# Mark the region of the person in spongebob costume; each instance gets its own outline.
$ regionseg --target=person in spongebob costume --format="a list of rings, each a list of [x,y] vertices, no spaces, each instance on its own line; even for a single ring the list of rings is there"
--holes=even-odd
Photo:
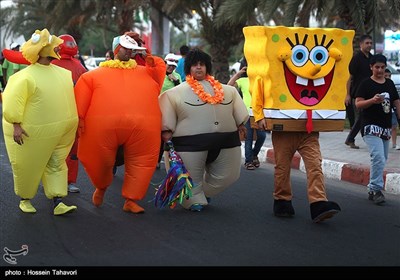
[[[127,35],[114,37],[112,46],[115,57],[111,60],[102,62],[99,68],[83,74],[79,79],[75,87],[75,93],[79,118],[79,127],[78,156],[95,188],[92,198],[93,204],[98,207],[102,204],[106,190],[113,180],[113,169],[117,152],[119,146],[123,146],[125,169],[125,174],[122,189],[122,195],[125,199],[123,210],[127,212],[143,213],[144,209],[136,203],[145,196],[157,163],[161,138],[161,113],[158,103],[158,98],[165,76],[166,67],[163,59],[147,53],[145,66],[138,65],[131,57],[133,50],[147,50],[143,47],[139,47],[136,41]]]
[[[3,130],[7,152],[12,166],[15,192],[21,199],[19,206],[24,213],[35,213],[36,211],[30,200],[36,195],[41,180],[46,197],[54,201],[54,215],[60,215],[74,211],[78,207],[65,205],[61,199],[67,195],[67,171],[66,158],[74,141],[78,123],[77,111],[74,96],[73,84],[70,71],[51,64],[51,60],[60,59],[58,52],[63,40],[52,34],[46,29],[35,31],[31,38],[22,47],[22,56],[32,64],[12,76],[3,94]]]
[[[274,27],[252,26],[243,28],[245,39],[245,53],[248,63],[248,73],[252,98],[252,113],[259,126],[265,129],[272,130],[272,141],[275,159],[274,186],[273,196],[274,200],[273,213],[279,217],[292,217],[295,213],[292,203],[292,192],[290,180],[291,161],[296,151],[300,152],[307,174],[307,191],[310,208],[311,219],[316,223],[326,220],[341,211],[340,207],[336,202],[328,201],[326,192],[322,167],[322,159],[319,142],[319,132],[343,130],[345,118],[345,109],[346,83],[349,78],[348,66],[352,55],[352,41],[355,31],[330,28]]]

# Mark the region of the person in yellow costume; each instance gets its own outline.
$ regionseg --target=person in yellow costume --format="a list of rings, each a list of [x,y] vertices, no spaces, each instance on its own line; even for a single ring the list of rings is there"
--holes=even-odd
[[[51,64],[52,59],[61,59],[58,53],[59,47],[63,40],[52,34],[46,29],[35,31],[32,36],[22,47],[22,56],[32,64],[11,76],[3,95],[3,130],[6,147],[13,171],[14,185],[14,191],[21,199],[19,207],[24,213],[35,213],[36,211],[30,200],[36,195],[40,181],[42,182],[46,197],[54,201],[54,215],[61,215],[76,210],[77,206],[66,206],[61,199],[67,195],[67,171],[66,158],[74,141],[78,123],[78,116],[74,96],[74,92],[71,72],[58,66]]]
[[[245,53],[248,63],[248,72],[252,97],[252,110],[255,120],[261,128],[272,130],[272,141],[275,157],[274,190],[273,194],[274,202],[273,215],[280,217],[292,217],[295,213],[292,203],[292,192],[290,180],[290,172],[292,159],[296,151],[300,153],[307,173],[307,192],[311,218],[316,223],[326,220],[342,210],[336,202],[328,201],[326,192],[322,167],[322,159],[319,142],[319,131],[328,131],[343,130],[345,115],[344,101],[346,93],[346,83],[349,78],[348,65],[352,55],[352,41],[354,34],[354,30],[343,30],[335,28],[311,28],[278,26],[274,27],[253,26],[244,28],[245,42]]]

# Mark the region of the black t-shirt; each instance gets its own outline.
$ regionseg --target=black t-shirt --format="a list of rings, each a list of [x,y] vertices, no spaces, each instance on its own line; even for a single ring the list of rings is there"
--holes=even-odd
[[[352,76],[352,80],[350,89],[350,93],[353,98],[355,98],[355,95],[358,87],[363,80],[372,76],[372,72],[370,68],[370,58],[372,55],[370,52],[368,57],[362,51],[358,51],[352,58],[349,65],[349,71]]]
[[[361,132],[364,137],[364,127],[368,125],[375,125],[385,129],[386,128],[391,128],[392,126],[391,117],[392,119],[392,115],[393,102],[399,98],[399,96],[392,80],[386,79],[385,83],[381,84],[376,82],[370,78],[363,81],[360,85],[357,92],[355,97],[361,97],[366,100],[372,98],[374,95],[382,93],[387,92],[390,98],[386,98],[384,102],[379,104],[374,104],[367,108],[363,108],[361,112]]]

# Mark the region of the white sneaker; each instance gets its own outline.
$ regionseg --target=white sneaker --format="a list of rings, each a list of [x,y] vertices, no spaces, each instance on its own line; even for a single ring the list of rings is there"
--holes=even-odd
[[[75,193],[79,193],[80,191],[81,190],[77,187],[76,186],[75,184],[71,183],[68,185],[68,192]]]
[[[400,150],[400,146],[396,145],[395,148],[396,150]]]

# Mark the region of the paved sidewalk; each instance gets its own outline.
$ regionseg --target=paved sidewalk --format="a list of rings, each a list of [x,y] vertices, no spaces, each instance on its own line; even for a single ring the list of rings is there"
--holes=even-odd
[[[323,162],[323,170],[325,177],[350,182],[364,186],[368,185],[369,177],[370,161],[368,149],[366,145],[362,139],[360,133],[356,136],[356,143],[361,149],[352,149],[344,144],[346,138],[350,130],[345,130],[342,132],[320,132],[320,143]],[[392,149],[390,144],[389,154],[384,173],[385,177],[385,190],[390,193],[400,194],[400,150]],[[267,137],[264,146],[260,152],[259,157],[260,161],[274,164],[274,153],[271,140],[271,135],[267,133]],[[297,152],[292,160],[292,168],[305,172],[304,164]],[[398,135],[396,144],[400,145],[400,138]],[[242,145],[242,153],[244,156],[244,145]]]

